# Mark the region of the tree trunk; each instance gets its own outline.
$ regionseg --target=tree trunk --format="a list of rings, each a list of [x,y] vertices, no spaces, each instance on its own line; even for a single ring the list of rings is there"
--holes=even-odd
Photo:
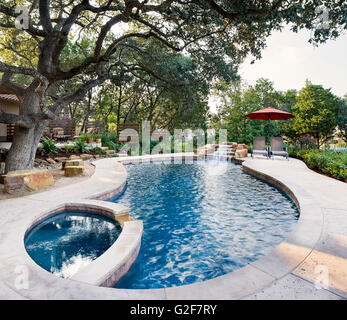
[[[12,145],[6,159],[5,174],[10,171],[32,169],[33,167],[38,144],[45,128],[48,124],[49,120],[33,119],[33,126],[30,128],[25,128],[16,124]],[[34,91],[28,91],[24,94],[20,109],[20,114],[26,116],[40,113],[39,97]]]
[[[90,113],[91,105],[92,94],[92,90],[89,90],[88,93],[88,99],[87,108],[85,112],[83,123],[81,128],[81,132],[87,132],[87,125]]]
[[[117,130],[118,130],[120,122],[120,115],[122,100],[122,87],[120,84],[119,89],[118,105],[117,108]]]

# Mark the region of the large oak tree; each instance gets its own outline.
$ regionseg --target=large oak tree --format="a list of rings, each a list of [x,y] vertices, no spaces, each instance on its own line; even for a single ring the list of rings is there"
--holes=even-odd
[[[201,72],[212,74],[229,69],[236,72],[237,66],[249,52],[258,59],[271,31],[281,29],[283,24],[291,24],[293,31],[303,28],[314,30],[312,41],[318,43],[338,36],[341,30],[346,28],[346,1],[288,1],[278,0],[264,1],[250,0],[240,1],[218,0],[34,0],[0,0],[0,18],[1,54],[0,69],[2,73],[1,86],[21,96],[20,115],[13,115],[0,111],[0,122],[16,124],[13,142],[6,161],[6,171],[32,168],[37,146],[45,126],[66,105],[80,99],[92,88],[110,80],[114,82],[126,80],[127,75],[139,71],[153,74],[151,67],[136,59],[136,55],[142,56],[147,54],[136,40],[150,40],[155,39],[174,51],[183,51],[199,62]],[[69,63],[69,57],[64,54],[64,49],[71,40],[81,47],[84,58],[76,64]],[[18,18],[22,13],[15,8],[18,4],[28,8],[29,22],[25,30],[17,30]],[[65,87],[60,84],[73,81],[81,75],[87,76],[87,80],[72,91],[59,89]],[[93,42],[93,52],[84,52],[81,40],[88,36]],[[320,17],[326,17],[321,10],[315,9],[323,4],[330,20],[319,23]],[[131,53],[135,58],[130,64],[126,58]]]

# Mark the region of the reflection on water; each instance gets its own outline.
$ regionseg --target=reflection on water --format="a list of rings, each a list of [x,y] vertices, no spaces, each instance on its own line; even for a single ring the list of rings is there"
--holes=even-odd
[[[26,249],[33,260],[43,268],[61,277],[66,278],[70,277],[83,267],[89,264],[95,259],[105,252],[116,240],[121,232],[121,228],[119,224],[109,218],[102,216],[88,213],[70,212],[65,212],[45,220],[30,231],[25,240]]]

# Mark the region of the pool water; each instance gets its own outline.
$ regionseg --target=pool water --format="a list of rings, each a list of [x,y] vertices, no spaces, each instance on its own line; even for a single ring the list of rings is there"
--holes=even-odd
[[[107,217],[90,213],[68,211],[46,219],[29,231],[25,238],[25,246],[28,253],[36,263],[46,270],[56,275],[67,279],[77,273],[80,269],[89,264],[95,259],[105,252],[116,240],[121,232],[121,226],[115,221]]]
[[[154,163],[127,165],[128,176],[126,189],[121,195],[111,200],[129,207],[131,216],[144,222],[144,232],[139,255],[130,270],[115,287],[136,289],[145,288],[159,288],[183,285],[206,280],[234,271],[263,256],[286,238],[296,224],[299,213],[294,203],[285,194],[274,187],[243,172],[242,167],[230,162],[221,163],[212,161],[198,161],[191,164],[174,164]]]

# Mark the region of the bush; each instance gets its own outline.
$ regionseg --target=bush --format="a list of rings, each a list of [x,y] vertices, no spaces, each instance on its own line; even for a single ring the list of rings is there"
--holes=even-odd
[[[54,140],[50,138],[46,137],[42,137],[41,140],[42,146],[43,144],[43,149],[45,153],[56,153],[60,150],[59,149],[55,144]]]
[[[117,150],[117,140],[116,133],[114,132],[108,132],[110,133],[106,133],[101,136],[101,140],[102,144],[103,147],[107,147],[111,150]]]
[[[327,150],[323,151],[309,149],[303,150],[296,148],[290,148],[288,151],[290,156],[295,157],[302,160],[311,168],[317,171],[328,175],[334,178],[347,182],[347,157],[345,153]]]
[[[81,139],[77,139],[74,144],[74,148],[75,148],[81,153],[85,153],[89,150],[87,150],[87,145],[85,141],[86,140]]]
[[[75,145],[64,145],[64,148],[65,152],[70,153],[68,152],[72,152],[75,148]]]

